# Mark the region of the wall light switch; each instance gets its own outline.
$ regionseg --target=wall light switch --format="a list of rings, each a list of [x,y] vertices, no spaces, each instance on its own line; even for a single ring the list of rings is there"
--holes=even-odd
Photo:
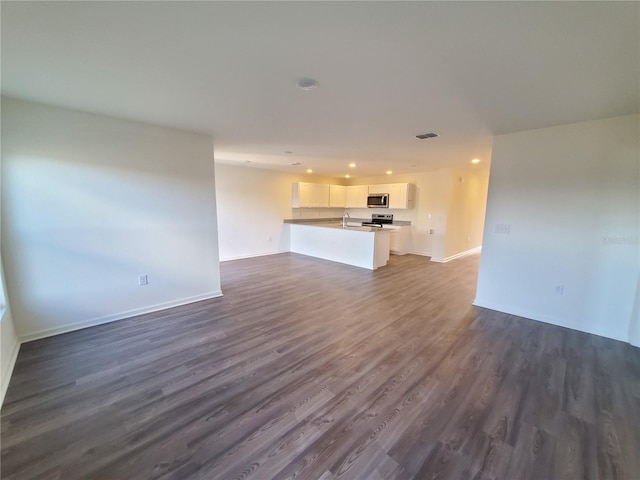
[[[564,287],[563,285],[556,285],[554,288],[554,290],[555,294],[560,295],[564,294],[563,293]]]
[[[148,278],[146,274],[144,275],[140,275],[139,278],[139,285],[141,286],[148,285]]]

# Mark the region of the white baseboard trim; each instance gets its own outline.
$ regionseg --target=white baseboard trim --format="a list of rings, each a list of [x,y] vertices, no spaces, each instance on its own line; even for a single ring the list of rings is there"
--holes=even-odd
[[[433,262],[442,263],[446,263],[455,259],[465,256],[473,254],[480,253],[483,246],[479,246],[473,248],[448,257],[442,258],[436,258],[432,257],[431,260]]]
[[[16,338],[16,340],[12,348],[11,354],[8,363],[5,365],[3,365],[2,380],[0,387],[0,406],[3,404],[5,396],[18,355],[21,343],[19,339]]]
[[[521,308],[510,305],[498,304],[493,302],[489,302],[476,298],[473,303],[473,305],[484,308],[520,317],[553,325],[607,338],[624,342],[629,344],[631,339],[625,338],[619,338],[608,332],[596,329],[588,330],[582,325],[570,320],[542,314],[538,312],[526,310]]]
[[[241,256],[228,257],[220,258],[220,262],[230,261],[265,256],[287,253],[291,252],[291,250],[279,250],[277,251],[263,253]],[[391,251],[389,252],[398,255],[410,254],[429,257],[432,255],[430,253],[422,251],[410,250],[411,251],[394,253]],[[449,257],[452,259],[455,257]],[[469,251],[473,254],[474,252]]]
[[[26,334],[19,337],[19,341],[23,343],[65,333],[128,318],[171,308],[187,304],[219,297],[223,295],[222,290],[212,292],[162,303],[108,315],[70,324]]]
[[[220,258],[219,262],[238,260],[257,257],[273,255],[290,252],[290,250],[277,250],[279,251],[274,251],[270,252],[255,254],[240,256],[228,257]]]

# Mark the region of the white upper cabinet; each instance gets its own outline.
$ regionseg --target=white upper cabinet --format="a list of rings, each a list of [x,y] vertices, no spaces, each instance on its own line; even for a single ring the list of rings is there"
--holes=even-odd
[[[330,186],[325,184],[317,184],[302,182],[297,182],[293,184],[292,195],[292,208],[325,208],[329,207],[330,191]]]
[[[390,194],[390,190],[392,186],[391,184],[377,184],[375,185],[369,185],[368,188],[368,193],[371,194]]]
[[[389,194],[389,209],[412,209],[415,205],[415,185],[408,183],[396,183],[392,184],[385,184],[369,185],[369,194]]]
[[[390,187],[389,194],[389,208],[394,209],[410,209],[414,208],[415,200],[415,187],[413,184],[405,183],[399,183],[397,184],[391,184],[387,186]]]
[[[330,186],[323,184],[308,184],[310,202],[309,206],[313,208],[325,207],[329,207],[329,200]]]
[[[329,192],[329,206],[332,208],[345,208],[346,204],[347,187],[339,185],[330,185]]]
[[[295,182],[292,189],[292,208],[367,208],[367,195],[372,194],[389,194],[389,209],[412,209],[415,205],[415,185],[408,183],[342,186],[338,185],[318,184],[303,182]]]
[[[353,186],[346,186],[346,208],[367,208],[367,198],[369,191],[369,185],[355,185]]]

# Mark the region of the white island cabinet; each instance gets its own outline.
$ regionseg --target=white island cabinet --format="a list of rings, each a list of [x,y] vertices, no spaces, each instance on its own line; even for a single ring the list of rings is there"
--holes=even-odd
[[[303,223],[297,224],[291,223],[290,228],[290,252],[302,254],[368,269],[373,270],[386,265],[389,259],[390,241],[390,230],[374,229],[360,227],[353,227],[343,228],[336,224],[307,224]]]

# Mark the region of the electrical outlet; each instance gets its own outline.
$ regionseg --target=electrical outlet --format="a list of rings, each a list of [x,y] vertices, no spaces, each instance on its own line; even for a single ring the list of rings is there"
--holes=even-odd
[[[435,233],[434,229],[430,229],[429,232],[429,234],[433,235]]]
[[[496,224],[495,226],[494,233],[499,234],[506,234],[506,235],[510,234],[510,225],[508,224]]]
[[[145,275],[139,275],[139,285],[142,286],[148,285],[148,277],[145,273]]]
[[[564,286],[562,285],[555,285],[554,290],[555,294],[560,295],[562,295],[564,290]]]

